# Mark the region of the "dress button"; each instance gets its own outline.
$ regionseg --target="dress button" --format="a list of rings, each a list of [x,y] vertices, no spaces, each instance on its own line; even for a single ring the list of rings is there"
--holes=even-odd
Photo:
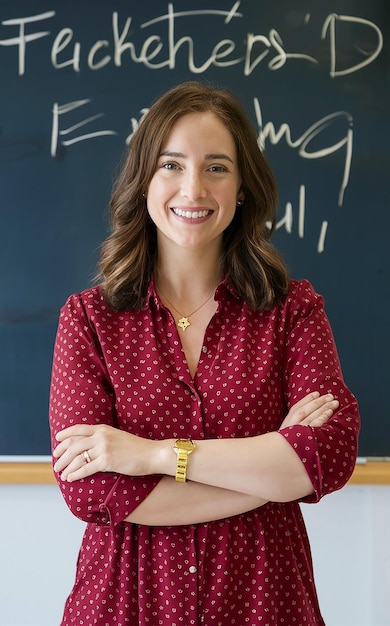
[[[204,346],[203,345],[202,350],[203,353],[207,353],[207,348],[208,347]]]
[[[196,573],[197,569],[196,566],[190,566],[189,568],[189,572],[192,574]]]

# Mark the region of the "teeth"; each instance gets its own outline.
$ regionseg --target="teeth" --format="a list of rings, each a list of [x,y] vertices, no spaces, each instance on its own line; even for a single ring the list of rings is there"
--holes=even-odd
[[[195,211],[186,211],[176,208],[172,208],[173,212],[177,215],[183,217],[194,219],[205,217],[211,212],[209,210]]]

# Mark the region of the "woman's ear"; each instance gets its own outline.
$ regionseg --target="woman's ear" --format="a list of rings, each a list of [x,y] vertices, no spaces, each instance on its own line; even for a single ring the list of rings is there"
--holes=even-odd
[[[236,206],[239,207],[243,205],[244,204],[245,196],[243,191],[241,189],[238,194],[236,202]]]

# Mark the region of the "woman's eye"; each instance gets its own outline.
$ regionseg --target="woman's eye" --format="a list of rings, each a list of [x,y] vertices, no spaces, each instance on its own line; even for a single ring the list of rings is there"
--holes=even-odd
[[[162,169],[169,170],[174,170],[178,169],[178,165],[174,163],[170,162],[166,162],[168,163],[164,163],[161,165]]]
[[[214,166],[210,166],[209,170],[212,172],[221,173],[227,172],[226,167],[217,165],[212,165]]]

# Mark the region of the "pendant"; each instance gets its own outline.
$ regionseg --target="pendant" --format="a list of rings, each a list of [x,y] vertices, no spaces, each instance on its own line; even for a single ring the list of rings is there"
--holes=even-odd
[[[188,318],[183,316],[178,320],[177,325],[179,328],[183,330],[184,333],[185,329],[191,325],[188,319]]]

